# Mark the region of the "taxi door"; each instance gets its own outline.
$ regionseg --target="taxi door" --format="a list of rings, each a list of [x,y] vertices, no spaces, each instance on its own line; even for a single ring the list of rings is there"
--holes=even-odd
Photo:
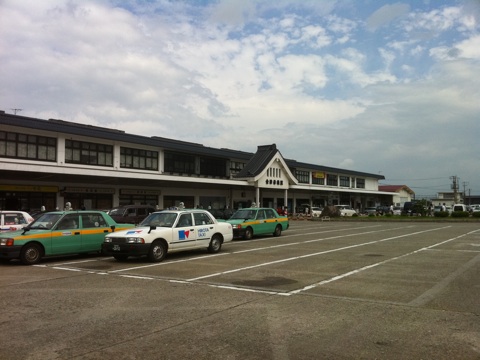
[[[172,240],[169,247],[173,250],[181,249],[192,248],[196,247],[196,238],[195,227],[193,226],[192,215],[193,214],[187,213],[180,215],[176,225],[172,230]]]
[[[211,238],[215,231],[215,223],[211,217],[205,213],[201,212],[193,213],[196,236],[196,243],[197,247],[208,247],[210,243]]]
[[[81,213],[82,243],[82,251],[88,252],[95,251],[101,251],[101,244],[103,243],[105,235],[112,231],[110,227],[101,214],[97,213]]]
[[[280,219],[277,216],[275,210],[271,209],[265,209],[266,222],[268,225],[268,232],[273,234],[277,225],[278,224]]]
[[[267,221],[267,218],[264,209],[259,209],[257,213],[257,218],[256,216],[257,223],[256,228],[253,233],[261,234],[265,234],[270,232],[270,227],[272,227],[271,223]],[[271,232],[273,233],[273,229]]]
[[[76,214],[68,214],[62,218],[52,231],[51,244],[51,254],[59,254],[76,253],[81,252],[82,244],[82,235],[79,226],[80,222],[79,215],[75,213]]]

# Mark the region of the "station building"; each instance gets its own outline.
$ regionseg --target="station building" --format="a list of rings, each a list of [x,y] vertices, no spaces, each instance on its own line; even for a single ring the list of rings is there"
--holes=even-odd
[[[287,207],[290,213],[306,206],[320,206],[345,204],[360,210],[378,204],[392,204],[392,192],[380,191],[378,181],[385,178],[381,175],[328,167],[284,158],[275,144],[262,145],[253,153],[223,148],[213,148],[196,143],[181,141],[155,136],[150,137],[128,134],[123,131],[54,119],[40,119],[0,112],[0,209],[35,211],[44,206],[46,210],[63,209],[68,201],[74,209],[109,209],[118,205],[137,204],[153,205],[160,209],[176,206],[182,201],[187,208],[199,207],[216,209],[249,207],[252,203],[262,206],[278,208]]]

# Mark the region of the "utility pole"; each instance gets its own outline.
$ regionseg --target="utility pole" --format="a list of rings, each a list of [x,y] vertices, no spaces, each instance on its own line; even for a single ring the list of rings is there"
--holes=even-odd
[[[470,184],[469,183],[464,181],[463,183],[462,181],[463,189],[463,202],[465,205],[466,193],[466,186]]]
[[[454,203],[458,203],[458,180],[457,176],[452,176],[450,177],[452,180],[452,187],[451,185],[454,195]]]
[[[14,111],[14,115],[18,114],[16,113],[23,110],[19,108],[11,108],[13,109],[10,109]]]

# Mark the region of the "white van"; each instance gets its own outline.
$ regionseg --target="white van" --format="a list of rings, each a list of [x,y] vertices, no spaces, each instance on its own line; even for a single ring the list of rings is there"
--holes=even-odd
[[[454,204],[453,207],[453,212],[467,212],[468,210],[466,205],[462,204]]]

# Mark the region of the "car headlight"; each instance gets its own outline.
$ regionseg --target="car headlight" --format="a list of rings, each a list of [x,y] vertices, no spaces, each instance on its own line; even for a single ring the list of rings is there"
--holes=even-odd
[[[141,244],[145,243],[144,239],[139,237],[128,237],[127,239],[126,237],[126,242],[132,244]]]
[[[106,243],[111,243],[112,241],[112,239],[107,237],[104,239],[105,244]]]

